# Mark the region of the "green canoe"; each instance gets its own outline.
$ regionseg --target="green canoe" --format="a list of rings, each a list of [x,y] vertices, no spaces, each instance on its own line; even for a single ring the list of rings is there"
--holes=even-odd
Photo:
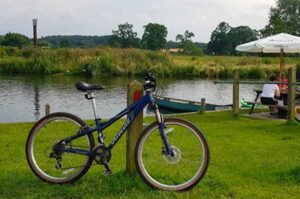
[[[156,103],[161,111],[169,113],[173,113],[192,112],[196,112],[200,110],[201,108],[201,102],[190,101],[186,100],[171,98],[168,97],[154,96],[156,100]],[[224,110],[228,109],[227,110],[232,108],[232,106],[231,104],[225,105],[221,105],[206,103],[205,106],[205,110],[207,111]]]

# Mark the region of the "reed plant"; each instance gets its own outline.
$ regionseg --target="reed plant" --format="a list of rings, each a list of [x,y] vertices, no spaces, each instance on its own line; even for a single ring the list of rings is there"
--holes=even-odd
[[[0,73],[7,73],[32,74],[49,74],[60,73],[73,74],[96,75],[103,75],[107,76],[112,75],[140,75],[147,71],[153,71],[157,76],[166,77],[191,77],[212,78],[216,77],[221,78],[231,78],[233,69],[239,69],[241,78],[251,78],[258,79],[265,78],[272,73],[279,73],[279,57],[238,56],[191,56],[175,54],[159,51],[152,51],[132,48],[122,49],[105,47],[101,48],[37,48],[29,47],[20,49],[12,47],[0,47]],[[285,69],[300,63],[299,58],[295,57],[287,57],[285,60]]]

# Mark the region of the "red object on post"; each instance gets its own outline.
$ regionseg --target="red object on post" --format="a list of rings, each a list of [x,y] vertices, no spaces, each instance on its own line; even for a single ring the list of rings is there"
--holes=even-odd
[[[141,95],[139,91],[137,89],[135,92],[134,90],[133,96],[134,102],[138,101],[140,99]]]

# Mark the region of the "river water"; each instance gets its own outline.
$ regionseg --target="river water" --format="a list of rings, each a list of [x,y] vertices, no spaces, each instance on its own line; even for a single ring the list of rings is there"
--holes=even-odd
[[[85,99],[83,93],[76,90],[74,85],[78,80],[104,85],[106,89],[95,93],[99,114],[101,118],[110,118],[122,110],[126,107],[126,93],[127,85],[136,78],[114,77],[106,78],[102,77],[62,76],[64,75],[52,76],[14,76],[0,75],[0,123],[13,122],[25,122],[37,120],[45,115],[45,104],[50,104],[51,108],[50,112],[57,112],[59,111],[72,113],[84,119],[92,119],[93,117],[91,102]],[[206,98],[206,102],[218,104],[232,104],[232,84],[214,84],[214,80],[190,79],[158,79],[158,84],[163,96],[178,98],[189,100],[198,101],[202,98]],[[252,85],[246,84],[240,86],[240,98],[250,99],[254,99],[255,95],[254,89],[259,89],[263,85]],[[144,79],[138,79],[140,82]]]

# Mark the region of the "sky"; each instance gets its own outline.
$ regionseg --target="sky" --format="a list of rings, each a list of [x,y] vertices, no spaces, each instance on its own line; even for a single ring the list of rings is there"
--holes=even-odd
[[[53,35],[108,35],[112,34],[112,30],[117,30],[119,25],[127,22],[133,25],[133,31],[137,32],[140,39],[144,31],[144,26],[150,23],[158,23],[167,27],[168,33],[167,39],[175,41],[176,34],[182,34],[187,30],[196,34],[192,41],[203,42],[209,42],[212,31],[217,27],[219,23],[225,21],[232,27],[243,25],[248,26],[253,29],[261,29],[268,23],[268,19],[270,8],[275,6],[277,0],[117,0],[15,0],[0,0],[0,35],[4,35],[9,32],[17,32],[32,38],[32,18],[38,18],[38,37]]]

